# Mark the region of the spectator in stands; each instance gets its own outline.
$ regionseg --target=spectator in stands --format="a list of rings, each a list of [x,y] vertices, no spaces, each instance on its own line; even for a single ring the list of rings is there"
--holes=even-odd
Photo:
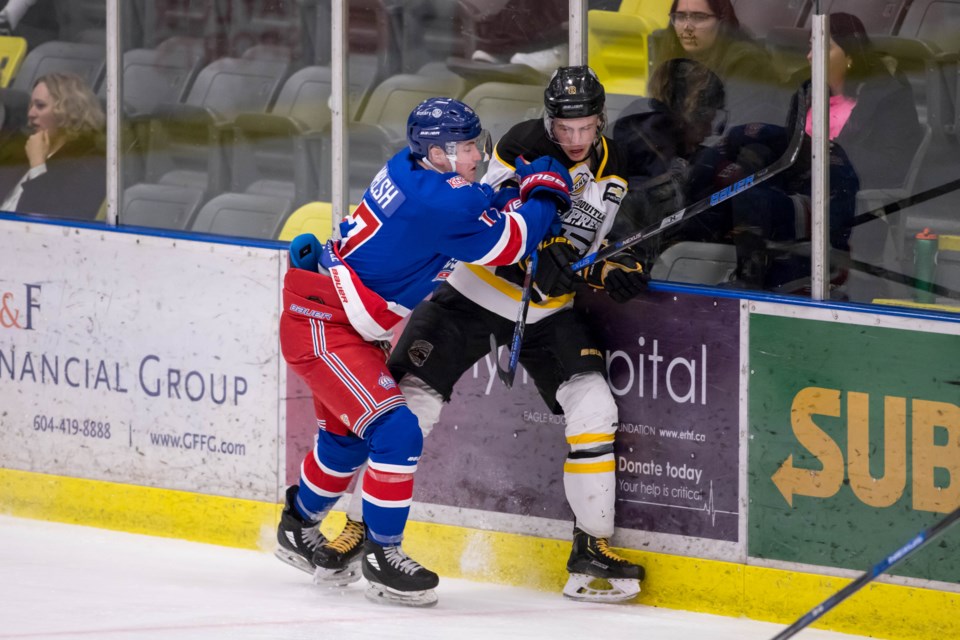
[[[670,26],[653,37],[653,63],[657,65],[674,58],[690,58],[703,64],[717,75],[725,85],[726,105],[731,124],[754,122],[783,123],[785,115],[785,102],[778,78],[764,49],[754,41],[740,25],[730,0],[673,0],[670,10]]]
[[[613,137],[625,155],[625,173],[630,186],[617,219],[615,236],[620,236],[656,223],[711,191],[717,154],[703,145],[708,136],[722,132],[725,118],[725,94],[723,85],[717,75],[701,63],[685,58],[675,58],[662,63],[653,72],[648,83],[648,98],[639,98],[625,108],[613,128]],[[723,214],[705,213],[677,228],[670,236],[675,239],[714,240],[730,226],[715,217]],[[655,253],[666,239],[661,235],[646,251]]]
[[[830,92],[830,195],[831,247],[847,252],[856,206],[856,193],[861,188],[878,188],[901,185],[921,139],[922,134],[911,88],[906,80],[891,74],[872,44],[860,19],[848,13],[832,13],[830,17],[830,36],[827,79]],[[810,192],[809,151],[801,151],[799,162],[779,179],[748,192],[733,200],[735,237],[741,257],[745,257],[748,265],[748,279],[767,287],[784,280],[783,275],[771,277],[772,263],[761,241],[789,241],[809,238],[810,223]],[[785,149],[786,135],[775,132],[765,136],[756,136],[735,155],[743,173],[748,174],[767,164]],[[885,238],[870,234],[862,237],[864,256],[881,251]],[[806,133],[812,134],[812,118],[807,90],[799,94],[806,97]]]
[[[98,100],[82,78],[71,73],[49,73],[37,79],[33,88],[28,114],[31,132],[24,147],[27,164],[25,173],[23,164],[5,165],[0,169],[0,192],[3,198],[1,210],[88,220],[96,219],[106,194],[106,161],[102,144],[105,116]]]
[[[910,84],[904,77],[891,74],[870,40],[861,19],[847,13],[832,13],[829,18],[830,44],[828,67],[828,83],[830,91],[829,139],[844,149],[859,177],[861,188],[879,188],[901,185],[923,134]],[[810,134],[812,123],[811,114],[808,110],[806,129]]]

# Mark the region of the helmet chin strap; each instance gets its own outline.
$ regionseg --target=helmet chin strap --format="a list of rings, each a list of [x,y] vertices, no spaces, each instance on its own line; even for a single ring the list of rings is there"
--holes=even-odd
[[[440,169],[435,165],[426,157],[421,160],[426,166],[435,171],[439,173],[444,173],[448,172]],[[451,167],[450,171],[456,172],[456,165],[457,161],[455,156],[445,155],[450,163]]]

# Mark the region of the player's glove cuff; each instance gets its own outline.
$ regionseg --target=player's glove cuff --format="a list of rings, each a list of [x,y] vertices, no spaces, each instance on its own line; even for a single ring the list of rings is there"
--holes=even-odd
[[[634,256],[627,253],[622,253],[590,266],[585,270],[584,278],[589,286],[599,289],[604,289],[613,300],[619,303],[624,303],[647,291],[650,277],[644,272],[642,265]]]

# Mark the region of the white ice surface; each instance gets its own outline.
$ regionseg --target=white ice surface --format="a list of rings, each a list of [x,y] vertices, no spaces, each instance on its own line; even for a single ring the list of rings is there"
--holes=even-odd
[[[327,591],[313,585],[309,576],[280,562],[270,554],[69,525],[0,516],[0,640],[21,639],[89,640],[232,640],[265,639],[313,640],[400,639],[507,640],[533,638],[553,640],[766,640],[782,629],[782,625],[635,605],[584,604],[567,600],[558,594],[444,578],[438,587],[439,605],[430,609],[416,609],[370,603],[363,597],[364,581],[340,591]],[[808,628],[795,636],[800,640],[852,640],[858,637]]]

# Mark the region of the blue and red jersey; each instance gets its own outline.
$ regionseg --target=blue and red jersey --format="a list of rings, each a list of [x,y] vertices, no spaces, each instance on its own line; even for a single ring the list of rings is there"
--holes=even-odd
[[[556,206],[552,200],[533,198],[522,204],[501,209],[495,206],[495,196],[488,186],[470,182],[453,172],[443,174],[422,167],[407,149],[390,159],[374,179],[356,210],[340,224],[341,239],[329,242],[319,261],[330,273],[335,287],[352,324],[366,340],[389,339],[391,328],[449,275],[458,261],[493,266],[513,264],[531,252],[545,235],[556,218]]]

